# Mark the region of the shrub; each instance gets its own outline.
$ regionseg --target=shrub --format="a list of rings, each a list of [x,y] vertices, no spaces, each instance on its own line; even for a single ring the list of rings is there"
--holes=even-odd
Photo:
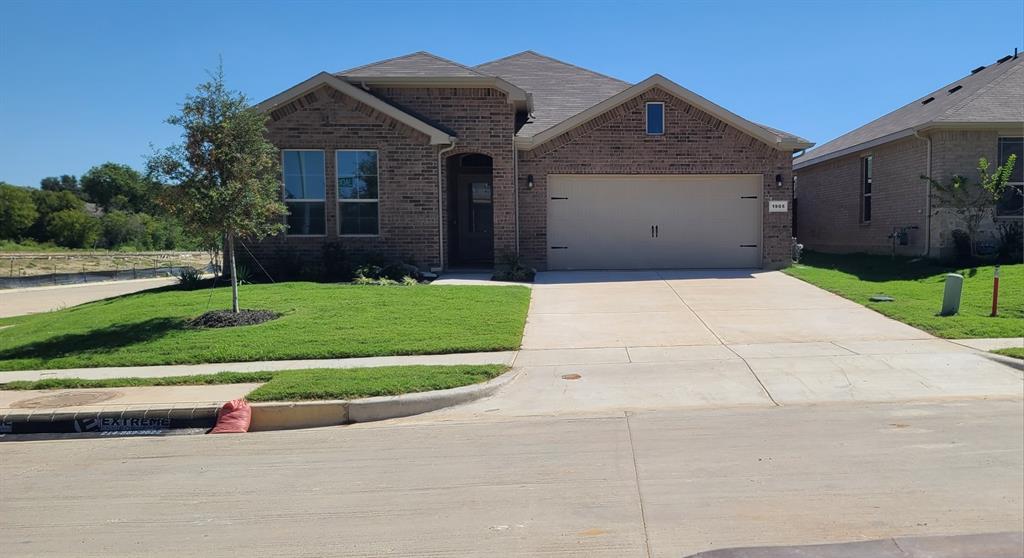
[[[204,281],[204,279],[201,271],[192,267],[185,267],[180,269],[176,275],[179,287],[185,290],[194,290],[200,288]]]
[[[337,242],[330,242],[323,245],[322,250],[322,276],[325,281],[332,281],[347,282],[352,280],[355,276],[355,271],[353,263],[347,251]]]
[[[792,240],[792,259],[794,263],[799,263],[804,249],[804,244],[798,243],[795,237]]]
[[[235,268],[235,277],[236,275],[238,285],[250,284],[252,281],[252,274],[250,268],[244,263],[236,263]]]
[[[972,247],[972,243],[970,235],[966,231],[959,229],[955,229],[951,234],[955,250],[954,255],[956,263],[963,263],[971,261],[973,252]]]
[[[90,216],[79,210],[67,209],[51,214],[46,221],[46,228],[49,234],[58,245],[75,248],[94,247],[98,240],[102,229],[98,219]]]
[[[408,276],[407,276],[402,279],[402,284],[405,286],[414,286],[419,284],[419,283],[415,278]]]
[[[535,269],[525,266],[518,255],[513,253],[508,253],[500,258],[494,274],[492,280],[504,281],[527,282],[533,282],[536,273]]]
[[[0,182],[0,239],[19,239],[31,227],[38,217],[38,213],[30,190],[6,184]]]
[[[287,281],[294,281],[308,278],[307,269],[309,264],[302,255],[291,251],[278,253],[275,267],[277,276],[274,280]]]
[[[1012,221],[1008,222],[1003,222],[998,225],[998,258],[1001,263],[1018,263],[1024,261],[1024,229],[1019,221]]]

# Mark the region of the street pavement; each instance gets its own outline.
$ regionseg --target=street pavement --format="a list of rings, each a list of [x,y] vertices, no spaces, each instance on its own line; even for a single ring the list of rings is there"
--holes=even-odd
[[[0,535],[6,556],[205,556],[272,555],[307,556],[555,556],[676,557],[726,547],[841,542],[908,536],[1019,531],[1024,520],[1024,403],[970,400],[933,403],[860,404],[596,413],[583,416],[502,417],[432,423],[422,417],[343,427],[236,435],[0,442]]]
[[[175,277],[117,281],[88,284],[12,289],[0,289],[0,318],[17,316],[27,314],[53,311],[90,302],[174,284],[178,281]]]

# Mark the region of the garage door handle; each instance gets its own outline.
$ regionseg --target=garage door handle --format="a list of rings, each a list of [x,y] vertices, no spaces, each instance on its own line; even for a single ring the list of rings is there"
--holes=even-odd
[[[653,225],[651,225],[651,238],[654,238],[655,236],[655,226]]]
[[[657,225],[656,224],[654,229],[655,237],[656,238],[658,238],[660,235],[659,226]]]
[[[560,250],[567,249],[569,248],[566,246],[551,246],[550,249],[556,250]]]
[[[566,200],[570,198],[566,197],[552,197],[549,199],[554,200]]]
[[[740,199],[756,199],[759,197],[757,196],[740,196]]]
[[[754,247],[752,248],[756,248],[759,245],[753,244],[741,244],[740,247],[749,248]]]

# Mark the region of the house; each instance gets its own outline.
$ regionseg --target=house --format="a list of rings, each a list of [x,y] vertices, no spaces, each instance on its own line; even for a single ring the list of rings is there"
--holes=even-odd
[[[972,70],[970,74],[871,122],[795,158],[797,213],[796,237],[810,250],[840,253],[861,252],[898,254],[944,258],[954,254],[952,231],[960,227],[921,176],[927,176],[944,183],[957,174],[976,182],[978,159],[984,156],[993,166],[1004,163],[1011,153],[1017,156],[1011,186],[982,232],[988,244],[995,243],[993,232],[999,222],[1021,221],[1022,213],[1024,110],[1024,57],[1012,55]]]
[[[746,120],[657,74],[633,84],[528,51],[470,67],[422,51],[336,73],[321,73],[257,105],[268,114],[269,139],[281,150],[284,200],[289,208],[286,233],[261,241],[252,251],[264,262],[287,257],[319,258],[323,244],[335,241],[351,252],[373,252],[416,264],[422,269],[489,268],[508,255],[518,255],[524,263],[543,269],[720,268],[779,268],[791,260],[792,154],[813,145],[802,138]]]

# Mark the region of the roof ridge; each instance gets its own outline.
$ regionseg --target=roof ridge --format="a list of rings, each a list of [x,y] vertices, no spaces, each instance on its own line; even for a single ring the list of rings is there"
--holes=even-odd
[[[426,51],[419,51],[412,54],[423,54],[450,64],[454,65],[485,77],[492,77],[494,76],[489,76],[478,71],[474,68],[463,64],[459,62],[446,58],[440,56],[430,52]]]
[[[497,59],[479,64],[477,67],[502,61],[525,54],[529,54],[567,66],[601,77],[619,82],[625,85],[634,85],[631,83],[620,79],[600,72],[545,55],[531,49],[520,52]]]
[[[416,55],[423,55],[461,68],[482,76],[491,77],[478,71],[473,68],[452,60],[440,56],[424,50],[417,51],[385,59],[372,62],[359,66],[335,72],[335,75],[345,75],[360,70],[371,67],[402,59],[409,58]]]
[[[991,79],[972,94],[942,113],[936,120],[949,116],[958,111],[984,94],[1000,83],[1013,73],[1019,71],[1024,68],[1024,64],[1017,63],[1017,66],[1008,69],[997,76]],[[991,66],[996,66],[996,63]]]

